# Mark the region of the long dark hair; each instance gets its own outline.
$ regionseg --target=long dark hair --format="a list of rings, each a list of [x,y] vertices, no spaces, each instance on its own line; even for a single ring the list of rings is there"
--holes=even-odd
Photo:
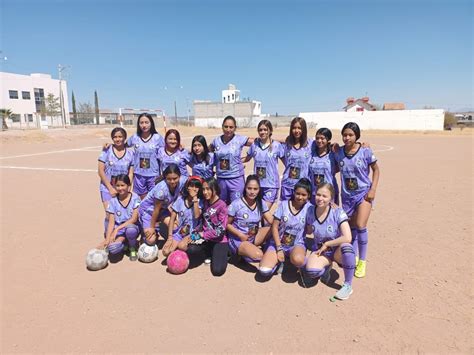
[[[206,165],[209,165],[210,160],[209,149],[207,142],[204,136],[202,135],[198,135],[193,138],[191,146],[191,150],[192,156],[197,160],[195,161],[199,161],[199,158],[206,162]],[[204,148],[203,152],[200,157],[195,154],[193,148],[193,146],[195,142],[196,142],[200,143],[203,147]]]
[[[139,123],[141,118],[144,117],[148,118],[150,122],[150,131],[151,135],[158,133],[156,129],[155,124],[153,118],[150,114],[146,113],[141,113],[143,114],[140,114],[137,120],[137,135],[141,137],[143,132],[142,131]]]
[[[174,134],[176,138],[177,142],[177,146],[176,150],[180,150],[181,149],[180,146],[181,145],[180,134],[178,130],[174,129],[168,129],[165,135],[164,141],[165,139],[165,147],[167,143],[166,141],[168,137],[170,134]]]
[[[187,199],[189,196],[188,187],[196,187],[199,189],[198,192],[198,198],[201,199],[203,198],[202,185],[202,180],[194,176],[190,176],[192,177],[189,177],[181,193],[183,197],[183,199]]]
[[[295,117],[291,122],[290,127],[289,134],[287,138],[286,139],[286,144],[292,147],[296,144],[296,141],[292,134],[292,130],[296,124],[297,123],[301,124],[300,125],[302,130],[302,134],[299,143],[300,143],[300,147],[306,146],[307,142],[307,125],[305,119],[301,117]]]
[[[173,163],[169,165],[168,165],[163,172],[162,175],[158,176],[155,183],[157,184],[162,181],[165,180],[167,175],[173,173],[177,174],[180,178],[181,174],[181,173],[178,165]]]
[[[259,192],[255,199],[256,200],[256,204],[261,217],[261,222],[263,227],[263,194],[259,179],[257,175],[253,174],[247,176],[244,187],[243,194],[244,199],[246,196],[246,188],[248,184],[252,181],[256,181],[258,185],[259,189]]]
[[[271,121],[264,119],[259,122],[257,126],[257,131],[259,130],[260,126],[264,126],[268,129],[269,133],[270,142],[269,149],[269,153],[273,152],[272,151],[272,143],[273,141],[271,137],[273,132],[273,127]]]
[[[219,199],[220,193],[220,189],[219,185],[217,181],[214,177],[210,177],[210,178],[205,179],[205,181],[213,192],[213,196],[216,195]]]

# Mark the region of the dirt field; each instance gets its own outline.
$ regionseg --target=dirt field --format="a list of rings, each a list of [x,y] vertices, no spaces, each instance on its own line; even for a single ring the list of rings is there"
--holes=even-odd
[[[132,263],[127,258],[98,272],[87,272],[84,261],[86,253],[101,240],[103,211],[98,191],[97,160],[100,146],[108,140],[110,128],[0,133],[1,147],[1,353],[129,353],[133,352],[188,353],[320,353],[324,352],[473,353],[473,138],[472,131],[431,133],[362,132],[362,140],[370,142],[379,160],[381,175],[374,211],[369,222],[369,246],[367,278],[353,280],[354,293],[348,301],[328,302],[336,290],[319,283],[311,288],[304,288],[293,274],[277,276],[264,283],[256,281],[254,271],[230,264],[224,277],[213,278],[208,267],[203,265],[180,276],[169,275],[162,264],[163,258],[152,264]],[[219,133],[215,130],[181,128],[185,146],[189,147],[192,135],[203,132],[208,138]],[[273,135],[279,138],[286,136],[288,128],[281,128]],[[336,267],[339,277],[336,283],[342,284],[343,271]],[[237,131],[255,136],[256,129]],[[341,142],[338,132],[333,132],[337,141]]]

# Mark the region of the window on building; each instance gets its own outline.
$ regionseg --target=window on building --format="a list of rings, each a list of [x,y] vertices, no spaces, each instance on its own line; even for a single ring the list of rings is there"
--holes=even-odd
[[[230,95],[228,95],[228,103],[230,100]]]
[[[12,122],[16,123],[14,122],[20,122],[21,117],[20,114],[12,114],[10,117],[12,121]]]
[[[232,94],[232,100],[236,99],[234,98],[234,94]]]
[[[22,99],[26,100],[30,100],[31,99],[30,94],[30,92],[28,91],[22,91]]]
[[[361,112],[365,110],[364,109],[363,107],[357,107],[356,110],[357,112]]]
[[[24,114],[25,120],[27,122],[33,122],[33,115],[31,114]]]
[[[18,99],[18,91],[14,90],[9,90],[9,98],[12,99]]]
[[[225,104],[226,99],[227,98],[223,97],[223,101]]]
[[[45,103],[44,94],[44,89],[40,88],[34,88],[35,104],[36,108],[36,112],[41,112],[41,108],[44,107],[44,101]]]

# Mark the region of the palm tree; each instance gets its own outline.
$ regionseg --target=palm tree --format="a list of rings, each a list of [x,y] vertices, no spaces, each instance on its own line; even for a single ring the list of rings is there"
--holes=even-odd
[[[0,115],[2,119],[2,130],[7,130],[8,128],[6,121],[13,113],[10,109],[0,109]]]

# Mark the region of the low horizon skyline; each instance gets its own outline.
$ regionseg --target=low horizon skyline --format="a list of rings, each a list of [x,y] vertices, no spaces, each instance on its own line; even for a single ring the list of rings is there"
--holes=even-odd
[[[262,102],[262,113],[287,115],[291,113],[339,111],[345,104],[346,98],[369,96],[372,103],[382,106],[388,102],[402,102],[408,110],[429,107],[441,108],[453,112],[473,108],[473,36],[472,32],[473,4],[468,0],[390,0],[384,1],[364,0],[356,2],[348,0],[320,1],[296,0],[242,0],[224,5],[216,0],[191,1],[107,0],[46,0],[40,3],[32,0],[2,0],[2,15],[1,71],[27,75],[39,72],[58,78],[58,64],[66,67],[63,73],[68,84],[69,102],[73,90],[77,102],[94,102],[94,89],[98,92],[100,106],[108,108],[129,107],[161,108],[173,114],[176,100],[179,116],[186,116],[194,100],[220,101],[220,92],[230,83],[236,84],[242,95]]]

